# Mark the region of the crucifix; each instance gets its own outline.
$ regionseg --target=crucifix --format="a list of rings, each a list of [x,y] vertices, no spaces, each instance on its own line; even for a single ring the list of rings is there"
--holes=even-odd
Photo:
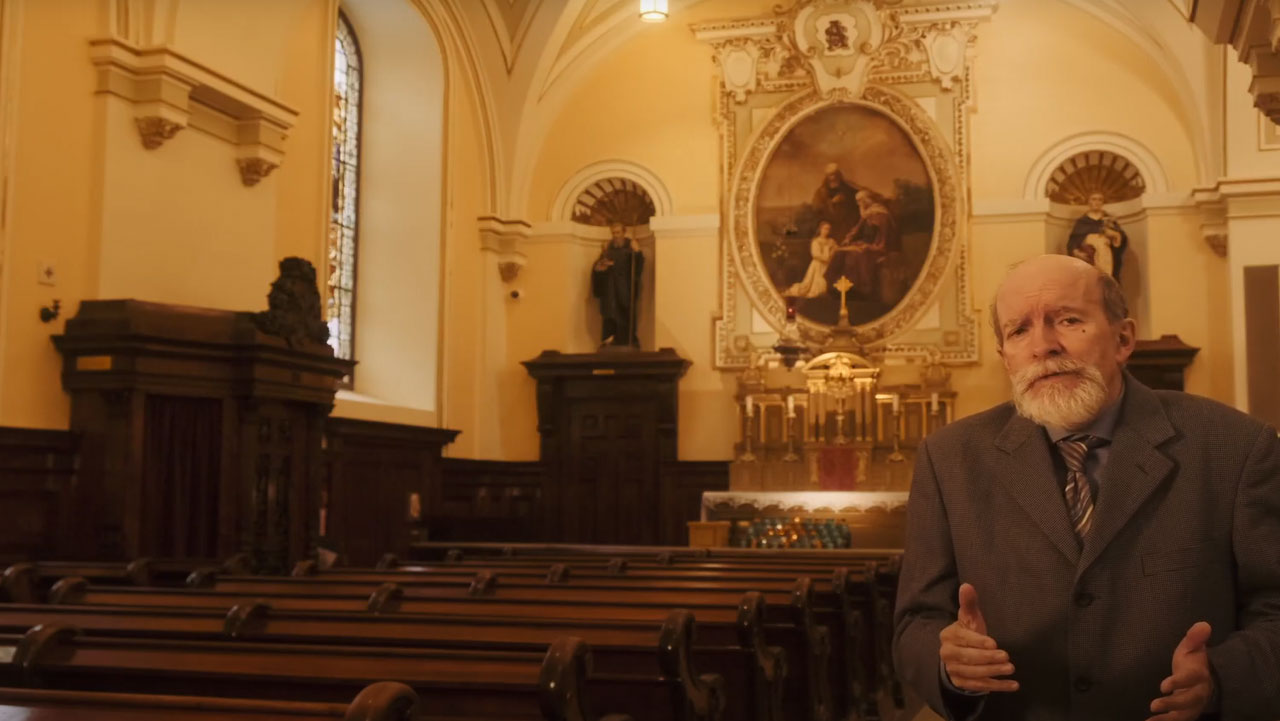
[[[841,298],[839,318],[842,323],[847,324],[849,316],[846,301],[846,293],[855,286],[847,277],[842,275],[834,285],[835,288],[840,291]]]

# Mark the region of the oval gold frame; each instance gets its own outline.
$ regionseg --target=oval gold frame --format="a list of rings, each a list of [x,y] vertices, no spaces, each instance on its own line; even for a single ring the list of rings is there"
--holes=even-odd
[[[933,233],[923,268],[901,300],[891,310],[871,323],[854,326],[858,343],[867,346],[881,345],[903,330],[909,330],[936,294],[958,246],[958,166],[951,150],[935,123],[914,100],[882,86],[868,85],[860,99],[828,98],[811,91],[784,103],[754,137],[735,175],[731,199],[729,235],[734,258],[744,287],[755,309],[779,332],[785,323],[786,307],[783,298],[764,273],[755,224],[757,191],[767,162],[792,128],[806,117],[829,108],[844,106],[864,106],[881,113],[904,131],[923,160],[933,186],[935,205]],[[825,340],[834,326],[818,323],[798,314],[796,318],[802,336],[817,343]]]

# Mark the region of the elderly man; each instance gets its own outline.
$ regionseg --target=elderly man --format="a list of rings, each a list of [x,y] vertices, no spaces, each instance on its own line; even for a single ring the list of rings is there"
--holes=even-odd
[[[1032,721],[1178,721],[1206,717],[1271,721],[1280,717],[1280,448],[1275,429],[1221,404],[1187,394],[1150,390],[1123,370],[1134,347],[1135,326],[1115,279],[1078,259],[1056,254],[1025,261],[1009,273],[997,293],[991,312],[999,352],[1011,381],[1014,400],[932,433],[918,452],[908,514],[908,535],[896,609],[894,654],[898,672],[933,708],[948,718]]]

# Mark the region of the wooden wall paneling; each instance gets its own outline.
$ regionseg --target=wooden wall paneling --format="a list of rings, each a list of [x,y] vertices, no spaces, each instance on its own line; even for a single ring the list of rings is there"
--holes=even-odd
[[[459,431],[329,417],[325,425],[324,441],[327,475],[325,482],[326,547],[338,552],[343,562],[358,565],[374,565],[385,552],[406,555],[411,540],[422,540],[423,528],[429,526],[429,515],[442,504],[441,456],[443,447],[454,440]],[[419,500],[419,519],[410,518],[410,497],[416,493]]]
[[[431,540],[520,542],[536,542],[545,540],[544,534],[546,505],[544,495],[547,478],[544,464],[537,461],[502,461],[442,458],[440,493],[427,515],[427,537]]]
[[[662,518],[658,545],[688,545],[687,522],[699,520],[702,494],[709,491],[725,491],[729,489],[729,461],[677,461],[663,464],[661,470],[661,496]]]
[[[1139,381],[1152,388],[1157,389],[1183,391],[1185,384],[1185,371],[1200,349],[1186,344],[1177,336],[1167,334],[1158,339],[1137,341],[1136,347],[1127,364],[1128,369]]]
[[[0,562],[5,564],[20,560],[64,557],[72,552],[76,541],[73,531],[79,521],[72,503],[71,489],[76,483],[78,438],[68,431],[0,427],[0,504],[4,517],[0,527]]]
[[[1244,267],[1245,342],[1248,396],[1248,412],[1274,426],[1280,426],[1280,266],[1274,265]]]
[[[549,542],[653,544],[660,535],[663,515],[659,479],[660,464],[677,460],[677,383],[690,364],[669,348],[654,352],[620,351],[570,355],[548,350],[524,364],[536,381],[541,454],[547,475],[544,497],[544,539]]]

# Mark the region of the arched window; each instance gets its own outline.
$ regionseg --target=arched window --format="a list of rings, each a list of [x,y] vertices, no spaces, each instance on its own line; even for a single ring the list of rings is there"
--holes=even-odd
[[[334,104],[332,124],[332,192],[327,254],[327,297],[326,318],[330,333],[330,344],[339,358],[353,359],[355,320],[357,243],[362,61],[357,39],[346,16],[339,14],[334,53]]]

